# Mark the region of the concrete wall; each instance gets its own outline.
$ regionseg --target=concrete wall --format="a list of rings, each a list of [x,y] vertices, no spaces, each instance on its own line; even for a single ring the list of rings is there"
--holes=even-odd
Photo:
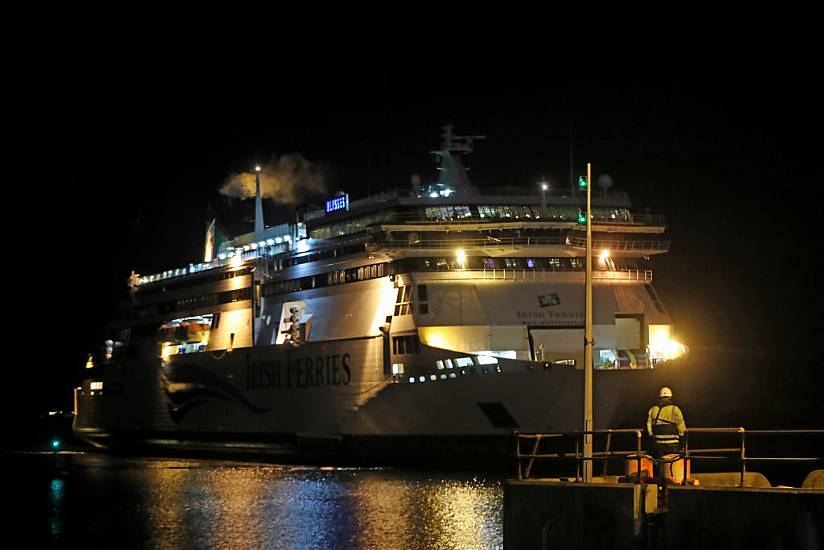
[[[504,488],[504,549],[508,550],[600,548],[618,549],[635,547],[640,526],[641,486],[626,484],[573,484],[554,481],[525,480],[507,482]]]
[[[824,491],[800,489],[724,488],[709,487],[704,488],[670,487],[668,501],[668,511],[665,519],[663,539],[667,550],[719,548],[730,550],[779,549],[816,550],[824,548]]]

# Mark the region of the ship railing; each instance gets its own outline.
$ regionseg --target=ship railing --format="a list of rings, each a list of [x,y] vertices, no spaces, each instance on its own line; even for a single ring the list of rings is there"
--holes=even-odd
[[[491,280],[538,280],[543,281],[548,280],[552,281],[562,277],[567,277],[571,274],[583,275],[583,271],[570,269],[566,270],[560,269],[556,270],[540,269],[512,268],[514,269],[497,269],[467,270],[470,274],[469,278],[477,278]],[[624,269],[626,270],[593,271],[593,279],[601,281],[624,281],[652,283],[652,270]]]
[[[393,223],[424,224],[436,225],[441,224],[489,224],[512,223],[549,222],[569,225],[578,228],[577,218],[550,214],[541,216],[537,207],[533,207],[535,211],[535,215],[482,217],[474,213],[470,215],[458,213],[454,215],[436,215],[423,217],[420,213],[411,212],[398,212],[388,213],[385,219],[378,223],[382,224]],[[593,225],[610,225],[666,227],[666,217],[662,215],[638,214],[632,214],[624,218],[613,218],[609,216],[595,213],[593,219]]]
[[[610,252],[629,251],[635,252],[640,251],[647,251],[664,252],[668,251],[672,241],[664,240],[625,240],[621,239],[603,240],[597,240],[593,239],[592,244],[593,248],[597,250],[609,250]],[[568,244],[573,247],[578,248],[586,248],[586,238],[572,238]]]
[[[651,456],[645,453],[642,445],[644,429],[603,429],[599,430],[556,433],[515,432],[515,455],[517,463],[517,476],[518,480],[530,478],[536,461],[574,462],[575,472],[575,481],[583,481],[583,464],[588,461],[593,463],[602,461],[604,475],[607,470],[607,463],[612,460],[630,460],[637,461],[636,473],[641,474],[643,460],[652,460]],[[686,463],[705,460],[709,461],[730,460],[737,462],[738,486],[745,486],[748,464],[759,463],[811,463],[824,461],[822,456],[768,456],[750,454],[749,437],[761,438],[769,436],[787,438],[793,436],[824,437],[824,429],[765,429],[747,430],[742,427],[706,427],[686,429],[683,449],[667,462],[683,459]],[[634,449],[613,449],[614,435],[634,435]],[[721,440],[727,445],[697,448],[689,440],[705,440],[706,436]],[[574,442],[574,450],[565,450],[557,445],[551,451],[546,448],[545,442],[568,442],[571,438]],[[593,437],[593,450],[591,458],[583,456],[583,438],[588,435]],[[688,484],[689,467],[683,467],[680,484]],[[628,478],[636,483],[644,483],[643,475],[635,475]],[[818,439],[816,444],[806,443],[820,453],[822,440]],[[599,442],[603,450],[596,450]],[[730,438],[734,439],[734,444],[729,443]]]
[[[487,224],[549,222],[569,225],[573,227],[579,227],[577,218],[565,216],[549,214],[542,216],[538,212],[534,215],[512,216],[486,216],[482,217],[473,213],[469,215],[458,213],[454,215],[441,215],[425,217],[415,212],[394,212],[386,217],[380,224],[395,223],[422,224]],[[665,216],[648,214],[631,214],[625,218],[615,218],[593,214],[592,221],[594,225],[615,225],[638,226],[666,227],[667,223]]]
[[[375,244],[381,248],[390,249],[444,249],[452,251],[459,248],[466,249],[480,248],[493,249],[512,248],[526,246],[567,246],[575,248],[585,248],[586,240],[581,238],[557,237],[507,237],[497,238],[489,236],[485,238],[469,239],[428,239],[400,240],[396,239],[376,240]],[[664,252],[669,249],[670,241],[648,240],[630,240],[615,239],[611,240],[593,240],[593,248],[599,250],[641,252]]]

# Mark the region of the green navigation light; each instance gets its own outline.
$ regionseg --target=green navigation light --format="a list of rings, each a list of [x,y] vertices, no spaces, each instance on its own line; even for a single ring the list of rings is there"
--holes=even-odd
[[[60,446],[60,440],[58,439],[53,439],[51,442],[51,447],[54,449],[58,449]]]
[[[579,209],[577,219],[577,223],[580,225],[586,225],[587,223],[587,218],[586,213]]]
[[[584,190],[587,188],[588,184],[586,176],[579,176],[578,182],[578,186],[580,190]]]

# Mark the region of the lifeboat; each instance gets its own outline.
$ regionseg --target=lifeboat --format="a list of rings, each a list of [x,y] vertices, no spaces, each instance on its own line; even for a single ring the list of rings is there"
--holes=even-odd
[[[176,320],[165,324],[160,327],[161,340],[167,342],[190,343],[195,343],[207,341],[211,327],[211,319],[193,318],[189,319]]]

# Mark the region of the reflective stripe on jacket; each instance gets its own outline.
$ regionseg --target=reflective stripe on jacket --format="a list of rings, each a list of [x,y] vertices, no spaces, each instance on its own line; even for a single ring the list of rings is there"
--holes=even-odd
[[[656,443],[663,445],[677,444],[679,441],[679,437],[685,433],[686,427],[682,412],[677,405],[670,403],[665,403],[660,405],[655,405],[649,410],[647,422],[647,432],[649,436],[654,436]]]

